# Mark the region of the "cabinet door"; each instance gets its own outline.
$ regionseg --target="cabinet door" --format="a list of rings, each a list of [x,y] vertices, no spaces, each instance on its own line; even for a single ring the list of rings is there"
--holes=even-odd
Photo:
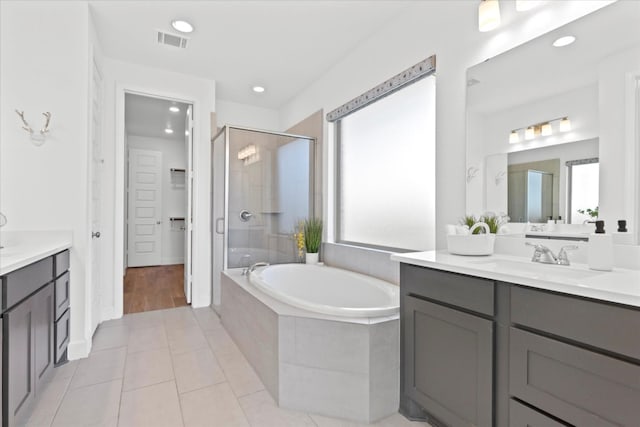
[[[468,426],[491,427],[493,418],[493,322],[485,319],[406,295],[403,300],[404,350],[405,375],[404,392],[432,416],[448,426]]]
[[[52,369],[54,362],[54,356],[53,352],[54,348],[54,288],[52,282],[32,297],[33,301],[33,316],[34,338],[35,387],[37,393],[41,383],[46,379],[47,375]]]
[[[4,363],[5,367],[3,378],[5,385],[3,389],[6,394],[5,398],[6,406],[4,410],[4,426],[18,425],[19,419],[27,413],[35,395],[33,352],[34,341],[33,332],[33,299],[29,298],[4,314]]]

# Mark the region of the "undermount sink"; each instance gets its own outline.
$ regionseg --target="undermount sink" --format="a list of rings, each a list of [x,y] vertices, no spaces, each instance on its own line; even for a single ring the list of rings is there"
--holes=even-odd
[[[489,269],[496,272],[526,274],[536,279],[555,281],[562,281],[579,282],[580,280],[589,278],[603,274],[602,272],[560,265],[500,259],[485,259],[487,260],[471,261],[470,263]]]

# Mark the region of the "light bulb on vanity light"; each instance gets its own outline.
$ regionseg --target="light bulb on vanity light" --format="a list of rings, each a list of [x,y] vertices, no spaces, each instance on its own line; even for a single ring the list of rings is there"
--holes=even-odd
[[[530,126],[525,129],[525,140],[531,140],[535,138],[535,128],[532,126]]]
[[[547,123],[543,123],[541,126],[541,135],[544,136],[549,136],[553,133],[551,124],[548,121]]]
[[[509,136],[509,143],[513,144],[516,143],[520,142],[520,139],[519,134],[517,130],[512,130]]]
[[[559,130],[562,132],[566,132],[571,130],[571,123],[568,117],[565,117],[561,119],[559,125]]]
[[[499,26],[501,21],[500,14],[499,4],[498,0],[481,0],[478,9],[478,28],[480,32],[487,32],[493,30]]]

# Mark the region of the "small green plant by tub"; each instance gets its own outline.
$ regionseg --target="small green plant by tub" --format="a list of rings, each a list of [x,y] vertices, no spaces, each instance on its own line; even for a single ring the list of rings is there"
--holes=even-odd
[[[482,222],[486,223],[489,227],[490,233],[497,234],[500,227],[508,222],[510,218],[506,215],[497,215],[492,212],[487,212],[477,218],[473,215],[467,215],[463,217],[460,221],[460,225],[466,225],[470,228],[478,222]],[[479,234],[484,232],[484,229],[480,228],[475,229],[472,234]]]
[[[597,205],[594,210],[590,208],[584,209],[578,209],[577,212],[581,214],[590,216],[593,219],[597,219],[599,214],[599,208]]]
[[[305,219],[303,228],[305,249],[307,253],[318,253],[321,245],[322,239],[322,230],[323,226],[322,221],[323,220],[316,218]]]

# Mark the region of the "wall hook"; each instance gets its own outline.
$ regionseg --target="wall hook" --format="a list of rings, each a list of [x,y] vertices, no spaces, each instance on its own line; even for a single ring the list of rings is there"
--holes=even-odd
[[[469,183],[476,177],[479,171],[479,169],[478,168],[474,166],[470,166],[467,170],[466,177],[466,182]]]
[[[50,122],[52,115],[50,112],[45,112],[41,114],[45,117],[45,122],[44,126],[40,129],[39,134],[35,134],[34,131],[27,121],[24,116],[24,111],[20,111],[16,109],[15,112],[20,118],[23,124],[22,129],[26,131],[30,135],[31,139],[35,141],[39,141],[44,142],[46,135],[50,132],[49,128]]]

